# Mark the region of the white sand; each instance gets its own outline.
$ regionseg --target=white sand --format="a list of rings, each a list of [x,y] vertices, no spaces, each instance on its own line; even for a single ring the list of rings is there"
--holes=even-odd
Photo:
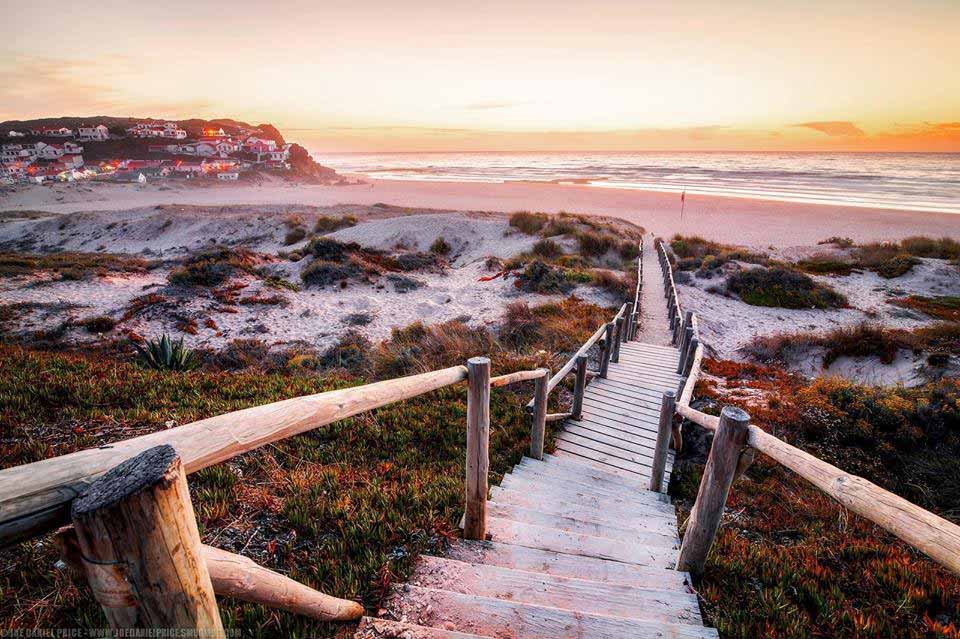
[[[49,275],[0,279],[4,303],[46,304],[47,308],[25,312],[12,331],[53,330],[65,322],[104,314],[120,320],[133,298],[155,291],[176,302],[171,308],[153,309],[121,323],[111,335],[126,330],[150,337],[165,332],[179,334],[178,321],[194,319],[198,334],[184,336],[188,345],[218,348],[237,338],[258,338],[274,345],[302,341],[324,350],[352,327],[374,342],[389,336],[391,330],[420,320],[431,324],[460,318],[472,325],[490,325],[500,320],[508,303],[521,299],[533,305],[560,297],[519,293],[512,279],[478,280],[492,274],[485,266],[487,256],[507,258],[529,249],[537,239],[514,231],[504,215],[459,214],[399,214],[378,209],[354,210],[361,223],[329,235],[338,240],[389,251],[402,244],[407,250],[426,250],[440,236],[451,245],[450,266],[439,272],[413,272],[404,275],[424,284],[421,288],[401,294],[385,276],[371,283],[351,282],[347,289],[307,287],[299,292],[270,288],[252,275],[234,279],[247,285],[237,293],[239,298],[282,296],[284,304],[237,304],[233,314],[203,286],[189,292],[164,289],[174,260],[143,275],[112,276],[79,281],[50,281]],[[128,211],[106,211],[27,221],[0,222],[0,246],[6,249],[27,243],[31,250],[105,250],[164,258],[179,257],[218,240],[267,253],[302,248],[307,241],[283,247],[284,221],[294,212],[302,214],[309,228],[323,211],[301,207],[247,208],[150,207]],[[299,286],[300,273],[310,258],[294,262],[278,258],[265,268]],[[595,288],[580,286],[573,292],[580,298],[606,306],[616,303],[612,296]],[[64,338],[79,342],[104,338],[75,327]],[[369,315],[370,323],[353,327],[347,318],[355,314]]]

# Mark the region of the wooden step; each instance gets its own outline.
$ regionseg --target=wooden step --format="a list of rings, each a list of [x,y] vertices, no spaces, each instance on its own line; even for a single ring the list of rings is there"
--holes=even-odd
[[[521,638],[528,639],[641,639],[670,637],[674,639],[713,638],[718,636],[715,630],[691,624],[675,624],[573,612],[556,608],[501,600],[493,598],[414,586],[410,586],[390,599],[388,609],[393,617],[406,617],[418,624],[443,628],[452,623],[459,631],[491,636],[500,639]]]
[[[560,530],[570,533],[609,538],[631,543],[636,543],[667,548],[679,548],[679,540],[676,534],[669,534],[669,525],[664,523],[662,531],[640,531],[546,513],[527,508],[490,501],[487,505],[488,517],[495,517],[499,519],[525,523]],[[488,527],[491,533],[496,531]]]
[[[550,575],[572,577],[612,583],[662,589],[680,590],[684,592],[691,592],[689,574],[668,568],[650,567],[527,547],[487,541],[452,540],[445,554],[449,558],[474,564],[483,564],[542,573]]]
[[[541,494],[532,494],[528,491],[522,491],[496,486],[489,489],[489,500],[574,518],[583,518],[611,523],[620,522],[624,526],[641,529],[644,521],[657,520],[661,523],[676,526],[676,515],[674,509],[664,510],[638,506],[621,506],[613,504],[598,503],[594,500],[578,501],[570,497]]]
[[[354,639],[491,639],[487,636],[472,634],[396,621],[369,617],[363,617],[354,635]]]
[[[572,435],[615,447],[652,461],[655,447],[655,439],[651,437],[641,438],[624,431],[587,421],[584,423],[570,422],[564,425],[562,433]]]
[[[634,465],[633,467],[629,466],[624,467],[616,464],[609,464],[602,460],[595,460],[594,458],[581,455],[574,452],[567,451],[559,446],[552,454],[553,458],[575,462],[579,464],[593,467],[606,472],[618,473],[630,478],[634,481],[645,483],[649,483],[649,469]]]
[[[647,485],[633,474],[625,474],[615,469],[607,469],[599,468],[587,462],[556,455],[557,454],[545,454],[543,463],[546,463],[571,469],[571,472],[586,473],[597,477],[601,477],[610,481],[620,481],[627,479],[634,482],[635,485],[643,486]]]
[[[673,623],[702,623],[696,595],[672,591],[664,591],[557,576],[425,556],[420,559],[410,579],[411,585],[562,609],[586,613]]]
[[[651,470],[650,464],[624,458],[624,456],[598,450],[596,446],[586,446],[581,442],[575,442],[565,438],[558,438],[556,442],[556,454],[560,455],[564,453],[576,458],[596,462],[603,468],[610,468],[620,471],[633,473],[640,478],[648,478]]]
[[[556,483],[576,485],[585,488],[602,495],[625,496],[633,498],[639,498],[644,501],[656,502],[670,504],[669,498],[660,493],[650,491],[637,485],[615,485],[588,477],[583,475],[566,472],[562,469],[549,469],[518,465],[508,475],[522,477],[549,483]]]
[[[492,541],[511,544],[552,551],[662,568],[670,568],[676,565],[678,550],[672,547],[654,546],[625,542],[620,540],[573,533],[551,528],[487,516],[487,529]]]
[[[620,486],[625,490],[648,490],[643,482],[621,475],[609,473],[589,466],[570,463],[547,453],[542,461],[527,457],[523,457],[515,469],[529,470],[539,474],[570,478],[581,483],[595,482],[600,485]]]
[[[636,452],[630,448],[625,447],[616,442],[612,443],[604,442],[597,439],[564,430],[557,437],[557,446],[560,447],[561,442],[585,448],[591,449],[596,452],[627,462],[632,465],[623,467],[630,469],[633,465],[643,467],[645,472],[649,472],[652,464],[652,454],[640,452]]]
[[[501,483],[502,488],[520,491],[528,491],[534,498],[547,497],[565,499],[575,499],[584,503],[593,503],[605,506],[614,505],[622,509],[637,510],[641,512],[660,512],[668,515],[676,513],[673,506],[663,502],[655,496],[647,496],[647,493],[624,491],[618,495],[599,489],[583,486],[573,482],[545,481],[540,478],[506,474]]]

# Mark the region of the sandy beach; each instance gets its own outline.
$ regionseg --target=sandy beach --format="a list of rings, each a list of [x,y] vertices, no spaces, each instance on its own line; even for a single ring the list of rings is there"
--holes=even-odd
[[[296,185],[282,182],[253,185],[212,185],[200,188],[174,183],[162,183],[137,186],[99,183],[18,187],[14,192],[0,195],[0,210],[41,210],[62,213],[79,211],[131,209],[161,204],[228,205],[258,205],[277,204],[322,206],[341,204],[368,205],[378,203],[444,210],[502,211],[533,210],[552,212],[565,211],[621,217],[663,236],[695,233],[719,241],[763,247],[786,247],[811,244],[830,236],[846,236],[858,241],[895,239],[916,235],[960,237],[960,215],[705,196],[688,196],[684,215],[681,221],[679,196],[672,193],[526,182],[498,183],[404,181],[370,181],[365,185],[349,186]]]

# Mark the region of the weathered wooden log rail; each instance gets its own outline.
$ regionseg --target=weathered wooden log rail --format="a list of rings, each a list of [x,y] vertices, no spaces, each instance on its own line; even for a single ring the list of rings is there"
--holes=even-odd
[[[662,271],[674,341],[680,347],[680,362],[677,373],[684,376],[676,393],[665,394],[662,407],[660,436],[664,436],[663,422],[670,423],[675,415],[685,418],[715,433],[697,497],[688,520],[677,565],[679,570],[701,573],[718,529],[727,497],[734,481],[746,469],[756,452],[763,453],[799,475],[848,509],[869,520],[930,557],[954,573],[960,575],[960,527],[858,476],[847,473],[781,440],[749,422],[749,414],[732,407],[724,407],[719,417],[693,409],[690,405],[705,350],[700,341],[698,317],[690,311],[683,313],[679,301],[670,260],[663,242],[658,240],[656,248]],[[658,436],[657,457],[666,457],[666,446],[661,446]]]

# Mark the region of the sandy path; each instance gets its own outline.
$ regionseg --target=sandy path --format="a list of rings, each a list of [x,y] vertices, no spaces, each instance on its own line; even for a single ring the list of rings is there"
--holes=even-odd
[[[202,188],[150,184],[142,186],[104,184],[19,187],[15,192],[0,196],[0,209],[39,209],[62,213],[80,210],[126,209],[170,203],[208,205],[243,204],[295,204],[316,205],[389,203],[396,205],[458,210],[514,211],[523,209],[553,212],[563,210],[616,216],[644,226],[656,234],[697,233],[712,239],[763,248],[812,244],[831,235],[848,236],[858,241],[901,238],[912,235],[950,236],[960,239],[960,215],[700,196],[689,196],[683,221],[679,216],[679,198],[673,193],[538,183],[491,183],[391,181],[374,181],[370,184],[346,187],[275,184],[259,185],[213,185]]]
[[[672,343],[672,336],[669,330],[667,302],[665,298],[665,289],[662,278],[653,237],[649,235],[644,241],[643,264],[644,280],[641,292],[641,324],[638,336],[639,341],[645,343],[668,346]]]

